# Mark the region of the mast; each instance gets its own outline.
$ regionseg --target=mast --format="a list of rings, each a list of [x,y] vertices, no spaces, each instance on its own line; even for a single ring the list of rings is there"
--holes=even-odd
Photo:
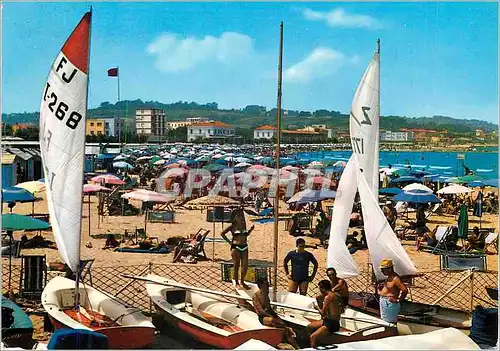
[[[278,259],[278,233],[279,203],[279,199],[280,155],[280,145],[281,123],[281,110],[282,88],[282,63],[283,41],[283,23],[281,21],[280,26],[279,60],[278,67],[278,83],[277,106],[277,122],[276,145],[276,168],[277,180],[276,184],[277,188],[275,193],[274,204],[274,249],[273,260],[274,270],[273,274],[274,278],[273,287],[273,299],[276,300],[277,292]]]
[[[89,24],[88,47],[87,68],[87,85],[86,94],[85,119],[85,123],[84,127],[86,130],[86,121],[88,110],[89,81],[90,71],[90,60],[91,42],[92,20],[92,7],[91,5],[89,11],[90,15]],[[75,292],[75,308],[79,307],[80,302],[79,283],[81,271],[81,264],[78,264],[76,273]],[[82,166],[82,174],[85,174],[85,160]],[[78,251],[80,254],[81,240],[81,235],[78,242],[79,247]],[[84,141],[82,152],[85,156],[85,143]],[[83,194],[83,183],[81,186],[81,197]],[[89,209],[89,232],[90,234],[90,213]],[[90,195],[89,197],[89,208],[90,210]],[[83,200],[82,202],[82,214],[83,212]],[[80,234],[81,232],[81,226],[80,228]]]

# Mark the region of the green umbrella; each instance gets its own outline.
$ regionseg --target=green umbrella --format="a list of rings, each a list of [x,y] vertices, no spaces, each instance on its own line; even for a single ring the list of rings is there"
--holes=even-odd
[[[32,230],[42,230],[50,228],[50,224],[44,221],[27,216],[16,214],[2,214],[2,229],[6,231]]]
[[[455,183],[467,183],[475,181],[482,180],[483,178],[479,176],[475,175],[466,175],[464,176],[458,177],[450,179],[450,182]]]
[[[154,156],[149,162],[149,163],[151,166],[157,161],[161,160],[162,158],[158,156]]]
[[[467,206],[463,204],[460,208],[459,212],[458,225],[458,236],[459,238],[466,239],[468,235],[468,217]]]
[[[210,164],[203,167],[203,169],[213,172],[214,171],[218,171],[224,169],[225,167],[224,165],[218,164],[212,163],[214,164]]]

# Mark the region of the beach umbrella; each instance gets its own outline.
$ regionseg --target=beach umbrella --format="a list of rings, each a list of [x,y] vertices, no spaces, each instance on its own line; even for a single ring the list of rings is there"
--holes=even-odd
[[[141,161],[148,160],[152,158],[152,156],[142,156],[138,158],[137,157],[137,161]]]
[[[92,178],[91,179],[92,182],[108,184],[119,185],[123,185],[126,183],[125,182],[116,176],[111,174],[104,174],[106,175],[102,175],[96,176]]]
[[[253,165],[249,167],[246,170],[247,173],[264,174],[273,174],[275,171],[275,169],[262,165]]]
[[[49,223],[38,219],[27,216],[16,214],[8,213],[10,214],[2,214],[2,229],[6,231],[20,231],[24,230],[28,231],[35,230],[43,230],[47,229],[51,227]]]
[[[483,195],[481,191],[479,191],[475,201],[474,206],[473,215],[480,218],[480,228],[481,226],[482,209],[483,199]]]
[[[322,201],[322,200],[335,198],[336,192],[332,190],[315,190],[307,189],[294,194],[286,203],[293,203],[302,204],[306,203]]]
[[[251,166],[252,164],[245,162],[240,162],[236,164],[235,167],[243,168]]]
[[[201,156],[200,156],[194,159],[195,161],[202,162],[206,162],[210,161],[210,157],[207,155],[203,155]]]
[[[331,166],[337,167],[341,167],[345,168],[347,164],[345,161],[337,161]]]
[[[165,168],[170,169],[182,167],[181,166],[179,163],[175,162],[173,163],[169,163],[169,164],[165,166]]]
[[[460,207],[459,211],[458,226],[458,236],[459,238],[466,239],[468,235],[468,217],[467,206],[463,203]]]
[[[444,187],[444,188],[436,192],[439,194],[457,194],[468,193],[472,192],[472,189],[469,188],[461,185],[455,184]]]
[[[320,170],[316,169],[309,168],[307,169],[301,170],[301,172],[309,176],[313,176],[322,175],[322,172]]]
[[[119,155],[112,160],[114,161],[119,161],[126,160],[127,158],[127,157],[123,155]]]
[[[168,203],[175,201],[175,197],[169,196],[156,192],[148,190],[143,189],[139,189],[122,195],[121,197],[125,199],[131,199],[140,201],[145,202]]]
[[[482,180],[483,178],[479,176],[475,175],[466,175],[464,176],[451,178],[450,181],[450,182],[455,183],[467,183],[475,181]]]
[[[407,185],[401,189],[404,191],[419,190],[421,190],[426,191],[430,193],[433,193],[432,189],[431,189],[424,185],[417,183],[413,183],[408,185]]]
[[[308,168],[316,169],[320,169],[325,167],[325,164],[319,161],[315,161],[311,162],[308,166]]]
[[[123,161],[121,161],[113,163],[113,168],[126,169],[133,169],[134,167],[128,163]]]
[[[83,192],[87,194],[101,191],[105,191],[107,192],[112,190],[110,189],[100,185],[92,184],[84,184],[83,188]]]
[[[407,183],[416,182],[422,182],[421,180],[415,177],[411,176],[403,176],[393,179],[391,179],[390,183],[402,183],[409,182]]]
[[[299,168],[291,165],[288,165],[283,167],[282,166],[281,170],[290,171],[299,170]]]
[[[403,191],[402,189],[398,188],[383,188],[379,189],[379,194],[382,195],[388,195],[393,196],[397,195]]]
[[[26,190],[32,194],[45,191],[45,184],[44,182],[36,181],[27,181],[29,182],[25,182],[15,185],[16,188],[21,188]]]
[[[152,164],[155,165],[163,165],[166,161],[163,159],[156,161]]]
[[[164,177],[167,178],[183,177],[189,172],[187,169],[178,167],[180,168],[171,168],[166,172]]]
[[[203,169],[207,170],[211,172],[215,172],[225,168],[225,166],[224,165],[213,163],[215,164],[210,164],[203,167]]]
[[[155,162],[161,160],[162,158],[160,156],[156,155],[154,156],[149,160],[149,164],[152,166]]]
[[[393,200],[399,202],[408,202],[421,204],[424,203],[441,203],[441,200],[435,195],[424,190],[418,189],[413,190],[404,191],[394,197]]]
[[[9,187],[5,188],[2,188],[2,203],[17,202],[33,202],[37,200],[37,198],[31,193],[25,189],[17,187]]]

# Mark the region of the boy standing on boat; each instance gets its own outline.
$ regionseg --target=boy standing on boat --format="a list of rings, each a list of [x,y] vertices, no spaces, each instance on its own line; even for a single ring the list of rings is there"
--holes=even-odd
[[[400,302],[404,300],[408,292],[406,285],[402,281],[398,274],[394,272],[394,268],[392,260],[388,259],[383,259],[380,263],[381,272],[387,277],[384,283],[380,283],[378,287],[378,292],[380,296],[380,311],[381,319],[390,323],[396,323],[399,312],[401,307]]]
[[[288,289],[289,292],[296,293],[298,289],[301,295],[307,295],[308,283],[314,280],[318,267],[318,263],[313,254],[305,250],[305,240],[301,238],[296,240],[296,245],[297,249],[288,253],[284,260],[284,270],[289,280]],[[314,267],[311,276],[309,276],[309,264],[312,263]],[[291,274],[289,273],[288,264],[291,260]]]
[[[259,289],[252,297],[252,302],[256,313],[261,324],[266,326],[285,329],[284,337],[286,342],[298,349],[299,347],[295,340],[296,333],[292,329],[286,326],[284,322],[273,309],[269,297],[269,283],[266,278],[257,278],[256,283]]]
[[[321,280],[318,285],[323,299],[323,303],[321,308],[315,305],[315,307],[319,312],[321,314],[322,320],[314,321],[310,323],[307,327],[309,333],[313,332],[310,337],[310,343],[312,348],[316,348],[318,343],[318,339],[323,336],[328,334],[332,334],[340,330],[340,316],[344,309],[343,304],[338,293],[332,291],[332,284],[327,280]]]

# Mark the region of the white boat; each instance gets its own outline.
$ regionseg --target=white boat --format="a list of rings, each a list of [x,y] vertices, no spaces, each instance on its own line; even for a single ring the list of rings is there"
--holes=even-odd
[[[283,330],[262,325],[259,321],[257,315],[253,312],[241,307],[237,304],[224,301],[217,295],[179,288],[177,282],[150,273],[145,278],[149,280],[146,284],[147,292],[159,313],[164,316],[165,320],[171,325],[186,333],[198,341],[211,346],[224,349],[233,349],[250,340],[255,339],[276,346],[283,341]],[[169,286],[152,283],[156,281],[162,284],[170,283],[175,286]]]
[[[341,328],[339,331],[321,340],[321,344],[337,344],[362,340],[366,340],[382,338],[397,335],[397,330],[395,325],[383,321],[379,318],[355,310],[348,307],[341,316],[340,322]],[[310,322],[317,320],[322,320],[320,314],[314,310],[315,299],[307,296],[283,291],[278,291],[275,301],[279,306],[275,309],[279,316],[285,323],[296,331],[299,344],[304,344],[309,340],[305,329]],[[257,285],[252,283],[245,282],[250,288],[249,290],[237,289],[238,294],[245,298],[251,298],[258,289]]]
[[[42,304],[53,323],[56,329],[66,328],[91,330],[107,336],[110,349],[133,348],[148,348],[154,343],[155,328],[151,321],[135,308],[129,308],[119,302],[114,298],[88,286],[79,288],[80,296],[79,308],[75,310],[75,281],[62,277],[55,277],[49,281],[42,294]]]
[[[80,269],[80,254],[85,145],[85,135],[90,44],[91,12],[87,12],[65,43],[52,66],[45,86],[40,109],[40,147],[45,177],[47,184],[46,191],[51,224],[59,252],[63,260],[78,277]],[[128,308],[111,296],[91,287],[79,288],[79,282],[57,276],[49,282],[42,293],[42,303],[55,328],[89,329],[98,331],[108,337],[108,344],[111,349],[124,348],[146,348],[154,343],[155,326],[136,310]]]

